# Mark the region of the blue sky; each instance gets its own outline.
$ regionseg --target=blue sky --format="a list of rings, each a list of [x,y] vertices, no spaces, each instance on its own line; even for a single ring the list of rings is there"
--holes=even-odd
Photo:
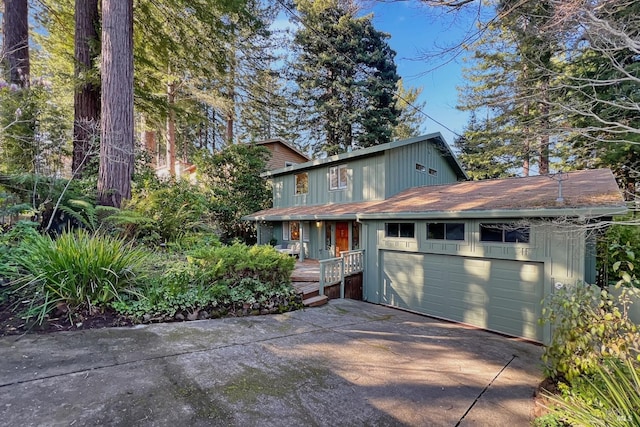
[[[373,22],[377,29],[390,34],[389,44],[397,52],[396,61],[399,73],[403,78],[406,86],[422,87],[423,91],[420,100],[426,103],[423,111],[455,132],[462,133],[468,119],[468,113],[457,110],[457,87],[464,84],[462,73],[463,64],[462,57],[448,61],[451,58],[439,57],[424,59],[418,59],[425,54],[437,52],[446,47],[457,45],[469,31],[474,31],[475,10],[456,14],[439,9],[428,8],[415,1],[404,1],[388,3],[373,1],[362,12],[374,14]],[[427,133],[438,131],[442,133],[449,144],[453,144],[455,134],[431,120],[426,119],[423,131]]]

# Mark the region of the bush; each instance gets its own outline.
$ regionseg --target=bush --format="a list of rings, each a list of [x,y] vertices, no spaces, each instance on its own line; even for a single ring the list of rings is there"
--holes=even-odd
[[[548,396],[554,405],[551,409],[551,416],[554,416],[571,425],[598,426],[608,427],[623,426],[640,426],[640,367],[630,359],[623,362],[616,359],[607,359],[600,365],[596,367],[592,375],[575,378],[570,385],[563,387],[563,397]]]
[[[108,217],[107,221],[115,226],[123,237],[137,240],[143,243],[156,245],[161,243],[174,242],[189,233],[210,229],[210,222],[207,199],[198,187],[184,181],[169,182],[158,188],[145,188],[137,189],[130,200],[124,205],[122,210]]]
[[[283,255],[269,245],[255,245],[250,247],[244,244],[237,243],[230,246],[206,248],[202,248],[192,252],[189,255],[190,260],[205,270],[211,281],[225,280],[232,287],[240,283],[244,278],[251,278],[263,283],[277,284],[282,283],[290,283],[290,277],[295,265],[295,258]]]
[[[136,293],[136,286],[143,277],[148,253],[140,248],[134,248],[123,240],[95,235],[80,231],[65,233],[55,240],[47,236],[33,235],[22,241],[20,255],[9,260],[17,269],[16,276],[11,284],[14,292],[23,295],[28,305],[25,315],[27,318],[34,317],[38,323],[42,323],[46,316],[56,310],[66,312],[71,316],[75,312],[82,309],[105,308],[108,303],[121,298],[123,294]]]
[[[248,247],[242,244],[238,244],[228,247],[201,246],[190,252],[187,261],[177,259],[161,263],[156,276],[149,280],[140,297],[128,297],[113,303],[112,307],[120,313],[147,321],[172,319],[177,315],[185,317],[193,315],[205,310],[209,312],[247,311],[247,305],[275,311],[284,311],[298,307],[291,303],[295,298],[295,291],[290,284],[290,276],[295,263],[293,258],[281,255],[271,247]]]
[[[637,353],[640,343],[637,325],[630,321],[620,307],[624,305],[625,292],[616,297],[594,285],[580,283],[574,286],[565,286],[545,298],[541,322],[551,324],[553,328],[551,343],[546,346],[542,358],[545,363],[546,375],[555,378],[563,378],[570,381],[579,376],[592,374],[605,358],[613,357],[625,359]]]

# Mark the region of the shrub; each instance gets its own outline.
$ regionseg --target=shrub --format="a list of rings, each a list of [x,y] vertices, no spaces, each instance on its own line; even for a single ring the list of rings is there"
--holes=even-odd
[[[610,357],[624,359],[637,353],[640,343],[637,326],[626,317],[626,313],[620,310],[627,295],[623,292],[618,298],[594,285],[580,283],[573,286],[565,286],[545,298],[541,322],[552,324],[553,330],[551,342],[545,349],[542,357],[546,365],[546,375],[556,378],[565,378],[569,382],[580,375],[593,373],[604,359]]]
[[[640,370],[637,363],[630,359],[623,362],[616,359],[608,359],[595,368],[592,375],[579,377],[563,388],[563,397],[548,396],[554,405],[551,409],[552,416],[556,416],[563,421],[572,425],[613,427],[618,426],[640,426]]]
[[[134,248],[123,240],[95,235],[80,231],[65,233],[55,240],[47,236],[32,236],[22,242],[20,256],[12,258],[11,263],[17,267],[17,276],[12,283],[12,288],[29,302],[26,317],[35,317],[38,323],[42,323],[46,316],[56,309],[66,311],[71,315],[79,309],[105,308],[111,301],[120,299],[123,294],[136,292],[135,286],[144,275],[145,263],[149,253],[139,248]]]
[[[237,243],[230,246],[206,248],[202,248],[190,253],[189,259],[207,271],[208,276],[211,281],[225,280],[232,287],[238,285],[244,278],[251,278],[263,283],[277,284],[282,283],[290,283],[290,277],[295,265],[295,259],[289,256],[283,255],[269,245],[255,245],[250,247],[244,244]]]
[[[117,227],[119,231],[124,237],[141,241],[148,244],[156,244],[172,242],[191,232],[209,229],[208,203],[206,198],[199,188],[185,181],[176,182],[168,182],[158,188],[138,188],[121,211],[109,216],[107,221]]]

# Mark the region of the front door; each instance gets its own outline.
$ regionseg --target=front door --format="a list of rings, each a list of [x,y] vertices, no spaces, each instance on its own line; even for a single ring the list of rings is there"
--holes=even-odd
[[[335,241],[336,251],[335,256],[340,258],[340,252],[349,250],[349,222],[336,222],[336,232]]]

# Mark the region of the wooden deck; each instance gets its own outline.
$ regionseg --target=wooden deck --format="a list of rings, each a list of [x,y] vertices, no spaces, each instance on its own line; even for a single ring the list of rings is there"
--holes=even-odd
[[[320,268],[320,264],[318,260],[307,260],[297,262],[291,277],[293,287],[299,292],[303,294],[303,302],[307,305],[320,305],[326,303],[326,298],[320,298],[319,295]],[[317,304],[319,298],[323,300],[322,304]]]

